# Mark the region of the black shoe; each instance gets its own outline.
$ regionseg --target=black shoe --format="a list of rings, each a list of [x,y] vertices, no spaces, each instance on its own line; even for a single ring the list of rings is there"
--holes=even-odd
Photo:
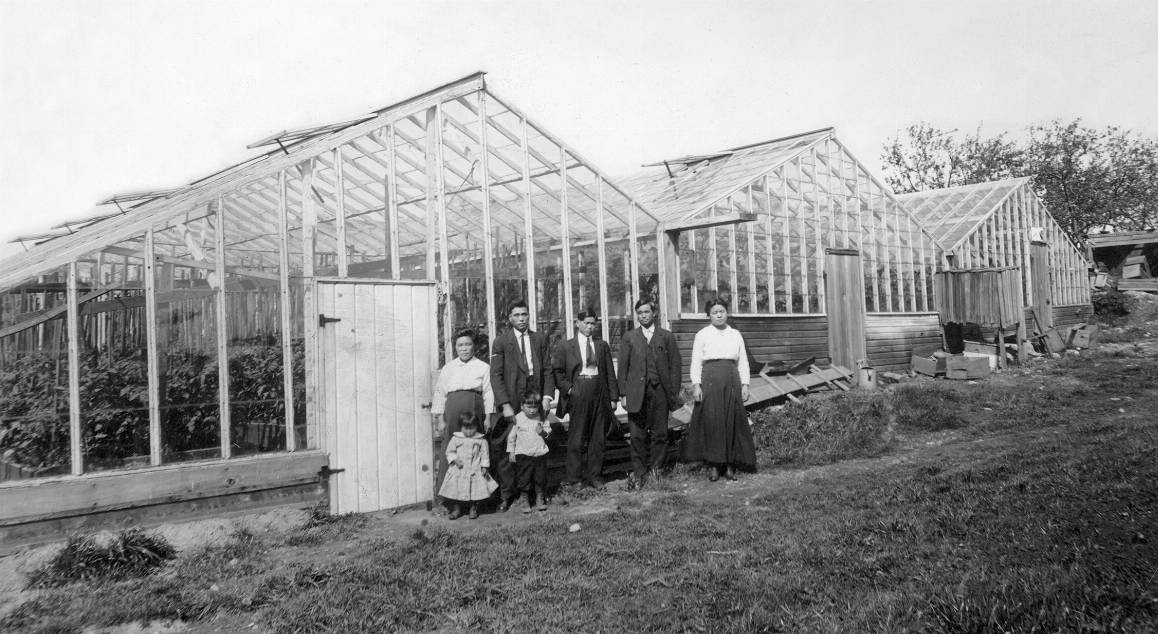
[[[708,477],[709,481],[714,482],[718,480],[720,474],[718,469],[712,467],[709,471]]]
[[[726,469],[725,475],[729,481],[735,481],[738,479],[736,475],[735,469],[730,464]]]
[[[460,508],[454,508],[448,516],[448,520],[455,520],[462,516],[462,512]]]
[[[508,511],[510,508],[510,502],[504,499],[500,503],[497,509],[499,513]]]

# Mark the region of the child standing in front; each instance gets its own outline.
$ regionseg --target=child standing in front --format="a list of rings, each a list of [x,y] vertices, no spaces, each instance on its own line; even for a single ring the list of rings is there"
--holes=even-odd
[[[439,492],[441,496],[454,503],[454,507],[447,519],[454,520],[463,515],[463,504],[469,504],[469,519],[478,519],[478,502],[489,498],[498,486],[486,471],[490,465],[487,440],[479,433],[478,424],[472,413],[462,413],[459,418],[459,431],[453,434],[447,448],[448,469]]]
[[[517,489],[526,495],[526,505],[523,512],[529,513],[536,508],[534,502],[538,503],[537,510],[542,511],[548,510],[545,498],[546,480],[546,458],[549,451],[545,438],[550,434],[550,427],[544,422],[541,407],[542,399],[540,395],[534,392],[527,392],[522,401],[522,411],[515,416],[515,423],[508,436],[507,447],[510,462],[514,465]]]

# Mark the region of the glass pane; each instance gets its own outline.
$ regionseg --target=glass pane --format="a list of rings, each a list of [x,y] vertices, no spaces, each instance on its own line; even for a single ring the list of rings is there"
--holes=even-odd
[[[210,275],[215,265],[215,228],[204,215],[155,232],[154,243],[156,258],[154,277],[156,287],[157,349],[161,427],[162,459],[165,463],[220,457],[216,310],[217,294],[211,285]]]
[[[19,480],[70,473],[67,306],[67,269],[61,269],[33,278],[0,295],[0,327],[4,334],[0,338],[0,482]]]
[[[238,203],[239,196],[225,198],[225,300],[230,412],[230,443],[233,456],[285,450],[285,406],[280,291],[280,268],[276,259],[264,261],[244,246],[251,244],[257,219],[250,217]]]
[[[82,275],[79,329],[81,423],[84,471],[88,472],[122,468],[144,467],[150,465],[150,438],[147,363],[147,341],[144,290],[144,246],[143,235],[85,257],[87,273]]]

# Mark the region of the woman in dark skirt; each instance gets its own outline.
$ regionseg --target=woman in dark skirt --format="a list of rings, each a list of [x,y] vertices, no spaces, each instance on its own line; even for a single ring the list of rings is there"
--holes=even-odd
[[[749,397],[750,372],[744,342],[739,332],[727,324],[728,308],[721,299],[713,299],[705,306],[711,323],[699,331],[695,336],[690,370],[695,404],[686,437],[684,460],[702,461],[709,466],[709,479],[715,482],[721,474],[730,480],[736,480],[736,468],[755,469],[755,448],[744,403]]]
[[[439,374],[431,404],[431,410],[434,420],[436,437],[441,436],[443,451],[447,448],[451,438],[459,429],[459,421],[463,413],[472,414],[481,429],[486,419],[486,413],[494,410],[494,398],[490,382],[490,365],[475,356],[476,339],[472,330],[462,330],[455,334],[454,344],[457,357],[444,365]],[[441,486],[447,467],[446,460],[440,460],[435,491]]]

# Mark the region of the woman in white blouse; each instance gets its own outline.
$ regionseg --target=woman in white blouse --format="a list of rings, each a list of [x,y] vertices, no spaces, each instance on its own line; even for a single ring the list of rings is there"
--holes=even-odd
[[[447,447],[453,434],[458,431],[460,415],[464,413],[472,413],[480,429],[485,429],[486,413],[494,410],[494,396],[491,388],[490,365],[475,357],[476,339],[472,330],[461,330],[455,334],[454,345],[457,357],[445,364],[439,374],[431,404],[431,411],[434,422],[436,436],[441,436],[443,449]],[[441,485],[447,466],[444,459],[440,462],[435,491]]]
[[[716,482],[721,474],[730,480],[736,480],[736,467],[755,469],[755,448],[744,403],[749,397],[750,372],[745,345],[739,332],[727,324],[728,309],[723,300],[713,299],[705,306],[711,323],[695,334],[690,372],[695,403],[686,438],[684,458],[690,461],[703,461],[709,468],[709,479]]]

